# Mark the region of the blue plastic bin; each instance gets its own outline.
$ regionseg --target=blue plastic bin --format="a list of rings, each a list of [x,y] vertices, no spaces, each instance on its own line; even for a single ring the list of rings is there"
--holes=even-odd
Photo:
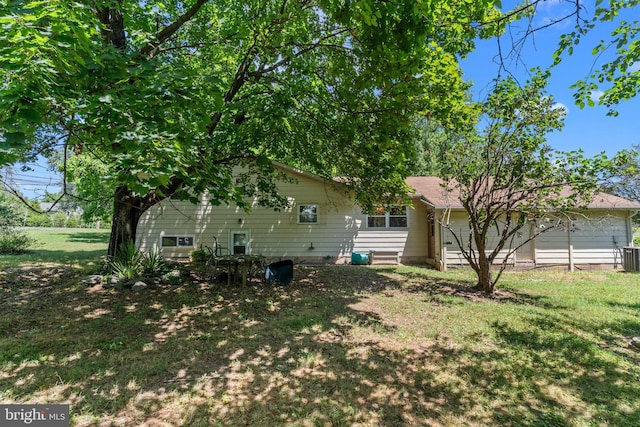
[[[366,265],[370,263],[369,253],[361,253],[353,252],[351,258],[351,263],[354,265]]]

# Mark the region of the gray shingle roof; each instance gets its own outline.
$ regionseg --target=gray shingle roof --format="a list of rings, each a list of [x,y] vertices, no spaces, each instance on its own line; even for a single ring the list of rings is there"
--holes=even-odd
[[[449,192],[442,186],[443,182],[442,178],[431,176],[407,177],[405,181],[415,192],[414,196],[420,198],[429,204],[436,208],[462,208],[455,189]],[[632,201],[616,196],[600,192],[595,195],[587,207],[591,209],[628,209],[632,210],[636,209],[640,210],[640,203]],[[566,195],[570,194],[568,188],[561,191]]]

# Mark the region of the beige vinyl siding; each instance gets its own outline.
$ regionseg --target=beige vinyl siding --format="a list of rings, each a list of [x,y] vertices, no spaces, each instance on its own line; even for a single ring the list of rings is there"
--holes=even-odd
[[[592,211],[583,217],[575,219],[570,237],[567,229],[555,228],[538,235],[526,250],[531,251],[536,265],[570,265],[570,251],[573,265],[588,264],[610,264],[619,266],[621,262],[620,248],[628,245],[628,225],[627,212],[602,212]],[[446,246],[446,259],[447,265],[456,265],[467,264],[449,230],[443,230],[443,243],[452,242]],[[466,242],[468,238],[468,229],[466,215],[461,212],[455,212],[451,214],[452,228],[464,237]],[[497,260],[501,262],[503,255],[507,252],[503,251]],[[527,233],[529,229],[525,229],[522,233]]]
[[[407,263],[426,263],[427,249],[427,207],[423,204],[414,202],[414,206],[407,209],[407,227],[394,229],[367,228],[366,223],[366,216],[363,216],[363,221],[357,237],[354,242],[353,252],[384,251],[391,251],[398,252],[402,262]]]
[[[443,244],[444,252],[443,257],[445,265],[460,265],[467,264],[467,262],[463,256],[456,239],[454,238],[454,232],[462,244],[467,245],[469,234],[467,217],[465,213],[459,212],[452,212],[448,218],[443,219],[449,228],[442,227],[443,237]]]
[[[366,217],[348,196],[330,184],[304,174],[296,174],[297,183],[279,183],[280,193],[289,197],[290,207],[281,211],[255,206],[249,214],[234,206],[212,206],[205,195],[199,205],[173,200],[165,200],[145,212],[139,222],[137,243],[142,250],[149,250],[154,244],[159,245],[162,235],[191,235],[195,237],[195,247],[213,246],[215,236],[221,246],[229,248],[231,232],[235,230],[248,230],[250,234],[250,252],[264,255],[270,258],[294,258],[298,262],[323,260],[327,262],[349,262],[352,251],[393,250],[405,256],[426,261],[426,209],[422,206],[408,210],[408,222],[411,229],[384,230],[378,229],[370,230],[366,229]],[[297,223],[298,204],[318,204],[318,223]],[[170,257],[188,256],[192,248],[163,248],[164,255]]]
[[[535,242],[535,261],[537,265],[556,264],[569,264],[569,237],[566,230],[559,228],[554,228],[543,233],[536,237]]]
[[[453,235],[454,232],[466,248],[468,244],[470,232],[466,212],[455,211],[450,214],[449,221],[451,230],[443,227],[444,236],[443,241],[446,251],[446,256],[445,260],[447,265],[466,265],[467,262],[462,253],[456,240]],[[488,235],[487,247],[492,248],[496,246],[499,239],[497,233],[492,229]],[[502,261],[510,250],[506,248],[500,251],[495,261],[497,263],[502,263]],[[511,263],[515,261],[515,257],[511,255],[510,260]]]
[[[587,218],[579,218],[575,220],[570,237],[567,230],[555,230],[542,234],[536,241],[536,260],[538,264],[569,264],[569,245],[572,245],[573,264],[621,264],[621,258],[620,249],[629,244],[627,234],[627,220],[626,213],[619,213],[595,212]]]

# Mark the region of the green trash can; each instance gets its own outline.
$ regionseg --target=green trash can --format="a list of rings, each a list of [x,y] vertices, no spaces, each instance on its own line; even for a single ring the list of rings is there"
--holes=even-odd
[[[351,264],[354,265],[365,265],[369,264],[370,260],[369,253],[363,253],[353,252],[351,258]]]

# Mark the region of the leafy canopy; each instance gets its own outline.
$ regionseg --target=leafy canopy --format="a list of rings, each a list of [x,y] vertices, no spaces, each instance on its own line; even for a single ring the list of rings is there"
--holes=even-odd
[[[232,201],[246,206],[247,196],[261,195],[266,204],[276,200],[270,160],[275,159],[330,177],[339,176],[351,183],[362,206],[374,204],[374,195],[404,193],[403,178],[415,156],[412,121],[416,115],[433,117],[446,126],[465,126],[471,117],[466,100],[467,84],[462,80],[457,59],[472,50],[475,37],[491,35],[500,25],[479,25],[499,16],[491,0],[432,2],[358,0],[164,1],[100,0],[89,2],[13,1],[0,4],[0,165],[11,164],[42,149],[37,137],[39,131],[59,135],[58,144],[71,155],[92,158],[78,163],[100,162],[105,167],[104,188],[125,187],[149,204],[176,192],[193,200],[206,189],[218,203]],[[230,170],[235,166],[247,166],[253,178],[237,181]]]
[[[594,66],[588,73],[587,77],[578,81],[571,86],[576,91],[574,96],[577,104],[582,108],[587,105],[594,106],[596,102],[609,108],[608,115],[614,116],[618,114],[615,108],[620,102],[630,100],[636,96],[640,87],[640,41],[637,37],[640,33],[640,21],[636,19],[637,13],[638,0],[596,0],[593,16],[587,20],[578,20],[574,31],[561,36],[559,46],[554,55],[556,64],[560,63],[565,55],[572,55],[576,46],[596,28],[607,26],[613,26],[607,39],[601,39],[591,51],[594,58]],[[602,94],[596,97],[598,93]]]

